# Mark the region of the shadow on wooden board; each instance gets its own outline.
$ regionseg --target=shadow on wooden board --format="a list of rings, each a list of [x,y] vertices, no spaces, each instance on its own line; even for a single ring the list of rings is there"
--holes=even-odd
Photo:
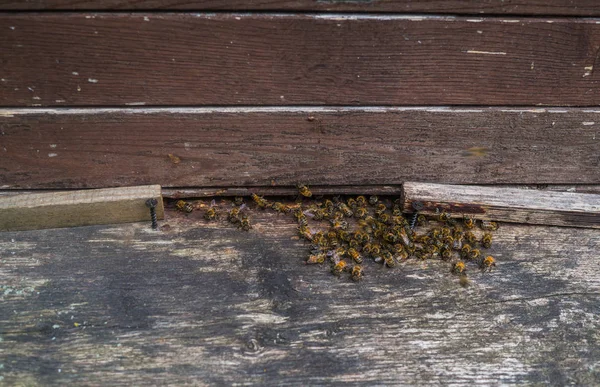
[[[115,385],[204,383],[208,384],[297,385],[349,382],[353,384],[511,384],[600,384],[600,359],[598,303],[600,263],[597,258],[600,236],[596,230],[514,225],[501,225],[490,251],[499,263],[492,273],[469,272],[470,286],[463,288],[449,271],[448,263],[437,261],[406,261],[391,270],[373,262],[365,265],[365,278],[360,283],[332,276],[327,267],[304,265],[308,246],[295,236],[295,225],[290,218],[253,210],[254,228],[248,233],[236,230],[224,220],[208,223],[196,211],[189,215],[168,211],[162,232],[152,232],[145,223],[10,233],[0,233],[0,334],[2,353],[0,375],[6,385],[29,384]]]

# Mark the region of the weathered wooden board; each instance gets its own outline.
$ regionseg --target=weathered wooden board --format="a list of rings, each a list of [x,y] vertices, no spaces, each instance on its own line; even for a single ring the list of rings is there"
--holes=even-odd
[[[6,385],[26,385],[237,384],[269,386],[338,383],[381,385],[459,384],[599,385],[600,321],[599,313],[600,234],[594,230],[533,226],[503,225],[495,234],[496,241],[491,251],[499,263],[494,273],[471,273],[471,287],[461,288],[444,261],[407,262],[392,270],[369,263],[364,281],[357,284],[330,276],[327,268],[303,265],[307,245],[292,237],[295,227],[289,218],[268,213],[252,213],[256,228],[245,234],[222,222],[206,223],[196,211],[189,216],[167,212],[168,231],[157,233],[140,224],[0,234],[0,376]]]
[[[415,205],[419,205],[419,212],[430,215],[443,211],[448,211],[452,216],[457,217],[469,216],[475,219],[480,219],[519,223],[577,227],[600,228],[600,195],[583,193],[531,190],[503,187],[492,187],[427,183],[405,182],[402,186],[402,196],[404,212],[414,212]]]
[[[305,108],[57,109],[0,109],[0,172],[0,188],[85,188],[130,185],[159,184],[165,187],[219,187],[294,186],[299,182],[315,185],[396,185],[409,181],[473,184],[506,183],[549,184],[598,184],[600,180],[600,111],[579,109],[535,109],[367,108]],[[168,158],[169,153],[179,159]]]
[[[234,10],[247,11],[251,10],[282,11],[292,10],[313,11],[345,11],[390,12],[440,13],[465,14],[498,14],[569,15],[594,16],[600,15],[600,5],[594,0],[452,0],[414,0],[408,1],[386,0],[353,1],[335,0],[322,1],[308,0],[254,0],[250,1],[234,0],[104,0],[30,0],[26,1],[10,0],[0,0],[0,9],[9,10],[193,10]]]
[[[525,105],[596,106],[600,104],[597,64],[600,47],[600,24],[594,19],[538,19],[346,14],[166,13],[129,14],[119,13],[6,13],[0,15],[0,50],[3,54],[0,81],[0,106],[134,105]]]
[[[162,219],[164,215],[163,203],[160,185],[126,187],[89,190],[20,194],[22,195],[0,197],[0,231],[9,231],[30,230],[104,224],[145,221],[151,219],[150,209],[146,205],[146,200],[155,199],[157,204],[155,210],[158,219]]]

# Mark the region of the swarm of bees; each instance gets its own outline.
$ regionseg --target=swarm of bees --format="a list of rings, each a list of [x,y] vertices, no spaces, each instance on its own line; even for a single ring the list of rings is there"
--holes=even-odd
[[[298,198],[295,205],[272,202],[256,194],[251,195],[252,202],[258,208],[292,216],[296,223],[298,236],[310,243],[309,253],[305,263],[313,265],[329,265],[331,273],[338,278],[346,274],[352,281],[361,281],[365,276],[366,259],[386,267],[393,268],[399,263],[412,259],[421,261],[433,259],[449,262],[451,274],[458,276],[460,286],[469,286],[467,275],[469,266],[476,266],[483,272],[491,272],[497,264],[493,257],[482,253],[482,249],[491,249],[493,239],[492,232],[498,229],[498,224],[490,221],[478,221],[468,216],[458,219],[441,210],[431,217],[422,214],[404,215],[399,201],[380,200],[376,195],[366,197],[362,195],[345,199],[338,197],[318,201],[311,199],[313,195],[308,186],[298,183]],[[228,222],[247,232],[252,228],[243,197],[236,197],[227,216]],[[210,221],[218,218],[213,200],[203,216]],[[191,204],[179,200],[175,207],[181,211],[191,213]]]

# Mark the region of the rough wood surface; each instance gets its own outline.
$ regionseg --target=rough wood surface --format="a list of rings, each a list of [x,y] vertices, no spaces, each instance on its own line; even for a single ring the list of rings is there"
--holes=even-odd
[[[10,0],[0,0],[0,9],[7,10],[192,10],[234,10],[247,11],[251,10],[274,11],[342,11],[427,13],[478,14],[496,14],[569,15],[592,16],[600,15],[600,5],[594,0],[449,0],[413,0],[409,1],[383,0],[356,1],[336,0],[317,1],[313,0],[202,0],[80,0],[30,0],[26,1]]]
[[[0,234],[0,376],[4,385],[122,385],[141,384],[298,385],[336,383],[383,385],[455,384],[599,385],[600,280],[600,260],[596,259],[600,243],[598,230],[502,224],[491,250],[499,265],[492,273],[470,273],[471,287],[461,288],[444,261],[407,262],[391,270],[375,264],[368,265],[365,280],[357,284],[333,278],[326,268],[303,265],[307,245],[293,237],[295,226],[287,217],[253,211],[255,226],[248,234],[234,229],[224,222],[206,223],[196,211],[189,216],[167,211],[168,231],[152,232],[144,223]]]
[[[402,186],[402,195],[404,210],[408,212],[414,212],[413,206],[418,203],[424,207],[418,211],[424,214],[435,214],[441,211],[449,211],[453,216],[460,217],[467,215],[473,218],[519,223],[577,227],[600,228],[600,195],[569,192],[541,191],[527,190],[517,188],[449,185],[429,183],[405,182]]]
[[[6,13],[0,15],[0,51],[4,52],[0,85],[0,106],[134,105],[512,105],[596,106],[600,104],[597,64],[600,50],[600,25],[593,19],[471,18],[467,17],[345,14],[167,13],[128,14],[120,13]]]
[[[420,108],[306,108],[58,109],[0,109],[0,154],[0,189],[35,188],[87,188],[128,185],[159,184],[164,187],[219,187],[294,186],[299,182],[316,185],[397,185],[405,181],[475,184],[505,183],[542,184],[598,184],[600,180],[600,111],[580,109]]]
[[[145,203],[149,198],[157,200],[156,214],[159,219],[163,219],[164,211],[160,185],[152,186],[144,186],[75,191],[43,193],[31,193],[12,196],[0,197],[0,231],[9,231],[28,230],[130,222],[136,222],[150,220],[150,212]]]

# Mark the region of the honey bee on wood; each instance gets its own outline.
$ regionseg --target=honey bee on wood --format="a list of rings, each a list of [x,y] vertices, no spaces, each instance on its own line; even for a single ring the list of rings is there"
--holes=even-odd
[[[461,256],[463,259],[467,258],[468,260],[471,250],[471,246],[468,244],[463,244],[462,248],[461,249]]]
[[[387,209],[386,205],[384,203],[380,203],[375,206],[375,208],[374,213],[379,216],[380,215],[384,213]]]
[[[354,214],[352,210],[349,206],[342,202],[341,201],[338,205],[339,210],[342,212],[345,217],[352,217]]]
[[[481,267],[484,272],[486,271],[490,271],[493,269],[492,268],[496,266],[495,259],[491,256],[487,256],[481,263]]]
[[[317,254],[314,254],[309,256],[309,257],[305,263],[308,264],[321,264],[325,262],[326,258],[326,253],[321,253]]]
[[[368,210],[364,207],[358,207],[354,212],[354,216],[361,219],[366,217],[368,214]]]
[[[369,197],[369,203],[374,206],[379,200],[379,198],[375,195],[373,195]]]
[[[451,217],[450,214],[444,211],[440,212],[438,210],[437,215],[437,220],[441,222],[447,222],[451,221]]]
[[[481,244],[484,248],[489,249],[492,245],[492,234],[490,233],[484,233],[484,234],[481,240]]]
[[[452,271],[453,274],[461,275],[465,273],[466,271],[466,266],[464,262],[463,261],[459,261],[455,263],[454,264],[451,271]]]
[[[308,186],[302,184],[298,184],[297,187],[300,195],[304,197],[312,197],[312,193],[308,187]]]
[[[264,209],[268,207],[269,205],[268,201],[263,198],[264,197],[259,196],[256,194],[252,194],[251,199],[256,203],[258,207]]]
[[[420,226],[425,226],[427,222],[427,219],[425,215],[421,214],[420,213],[417,217],[417,225]]]
[[[487,231],[496,231],[499,227],[498,223],[492,221],[482,220],[481,223],[481,229]]]
[[[193,211],[193,207],[191,203],[186,202],[183,200],[178,200],[176,203],[176,209],[179,211],[183,212],[190,213]]]
[[[341,273],[348,270],[348,268],[347,263],[343,260],[341,260],[335,264],[332,268],[332,273],[337,276],[341,275]]]
[[[251,226],[249,217],[247,215],[243,215],[240,221],[240,228],[244,231],[248,231],[252,228]]]
[[[204,218],[207,220],[211,221],[216,220],[217,216],[217,213],[215,207],[216,203],[214,199],[213,199],[209,207],[206,211],[204,215]]]
[[[382,253],[382,257],[384,261],[384,265],[388,266],[390,268],[395,267],[396,265],[395,259],[391,253],[387,251],[383,251]]]
[[[242,206],[240,205],[244,204],[244,198],[239,196],[234,198],[234,204],[238,206]]]
[[[479,249],[471,249],[471,250],[469,253],[469,257],[471,260],[475,260],[479,258],[481,255],[481,253]]]
[[[442,260],[448,260],[450,259],[452,255],[452,251],[450,249],[446,248],[442,248],[440,251],[440,256]]]
[[[351,276],[352,280],[356,282],[360,281],[362,279],[363,275],[363,270],[361,266],[359,265],[355,265],[352,269]]]
[[[469,232],[465,232],[463,236],[464,240],[469,244],[473,245],[477,242],[477,238],[474,234],[473,232],[467,231]]]
[[[361,207],[362,207],[366,206],[367,202],[365,197],[361,195],[356,198],[357,205]]]
[[[400,206],[396,204],[392,206],[392,215],[395,216],[402,216],[402,210]]]
[[[361,264],[363,261],[363,259],[360,254],[356,249],[352,248],[351,248],[347,250],[347,255],[354,260],[357,264]]]
[[[475,227],[475,223],[474,219],[468,216],[464,216],[463,219],[463,223],[466,229],[472,229]]]
[[[355,209],[357,207],[357,203],[355,199],[354,198],[350,198],[347,200],[347,204],[351,209]]]
[[[387,224],[391,224],[392,222],[391,217],[389,214],[383,213],[379,215],[379,220],[383,223]]]
[[[291,212],[292,208],[290,206],[286,205],[283,204],[279,202],[276,202],[271,205],[271,207],[272,209],[278,212],[287,214]]]
[[[300,236],[309,241],[313,241],[313,236],[309,229],[306,225],[300,225],[298,228],[298,232]]]
[[[232,208],[228,214],[228,220],[232,223],[237,224],[241,222],[240,215],[240,208],[236,207],[234,208]]]

